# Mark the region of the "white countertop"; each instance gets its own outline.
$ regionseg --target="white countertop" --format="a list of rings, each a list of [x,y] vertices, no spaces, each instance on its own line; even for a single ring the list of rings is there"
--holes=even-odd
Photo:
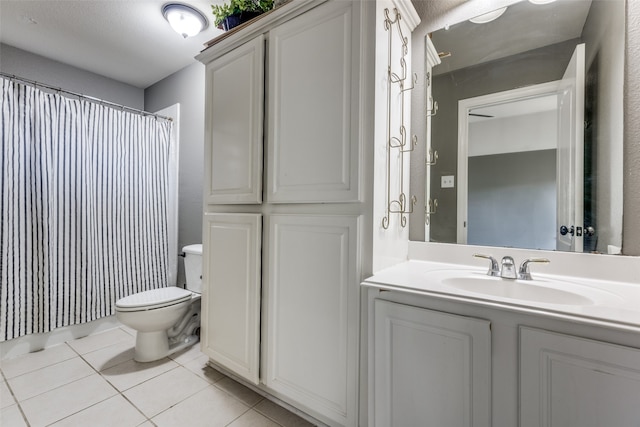
[[[570,288],[575,293],[587,296],[593,303],[580,305],[551,303],[527,300],[521,300],[489,295],[479,292],[472,292],[444,285],[436,277],[445,270],[449,272],[458,271],[466,275],[480,275],[484,278],[488,269],[482,267],[426,261],[411,260],[383,270],[363,282],[363,286],[418,294],[434,298],[466,303],[511,311],[520,312],[631,331],[640,333],[640,286],[636,283],[601,280],[544,274],[531,272],[535,281],[556,289]],[[497,280],[508,280],[510,279],[491,278]]]

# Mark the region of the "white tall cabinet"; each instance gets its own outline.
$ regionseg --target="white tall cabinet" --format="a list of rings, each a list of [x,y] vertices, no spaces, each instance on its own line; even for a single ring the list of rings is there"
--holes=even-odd
[[[358,10],[352,2],[337,1],[325,4],[278,26],[269,32],[269,59],[268,142],[267,201],[274,203],[355,202],[360,200],[359,183],[362,160],[358,124],[361,105],[358,101],[360,76],[360,56],[353,53],[360,51]]]
[[[411,22],[419,22],[409,1],[296,0],[279,8],[254,23],[217,40],[197,58],[206,65],[205,177],[202,349],[216,365],[324,423],[334,426],[355,426],[359,424],[360,347],[360,282],[375,270],[375,234],[406,244],[406,231],[395,222],[386,231],[374,222],[374,210],[383,211],[385,206],[374,206],[374,181],[386,178],[386,171],[377,171],[375,158],[386,155],[385,141],[376,134],[375,118],[379,116],[376,93],[384,84],[387,57],[378,40],[386,40],[382,10],[399,8]]]
[[[204,218],[203,246],[207,248],[207,262],[203,264],[203,279],[207,277],[207,286],[203,288],[202,305],[207,308],[203,311],[202,322],[202,350],[216,362],[255,384],[259,382],[260,305],[261,285],[261,236],[262,219],[260,214],[205,213]]]
[[[224,204],[257,203],[262,202],[263,128],[264,73],[264,37],[261,35],[209,63],[206,68],[207,88],[210,100],[207,105],[208,112],[206,122],[207,144],[205,144],[205,200],[207,204]]]
[[[358,363],[358,310],[359,288],[353,285],[358,277],[358,216],[271,215],[266,224],[268,240],[265,261],[263,319],[265,323],[263,363],[263,383],[279,397],[294,397],[296,402],[321,413],[342,425],[356,425]]]

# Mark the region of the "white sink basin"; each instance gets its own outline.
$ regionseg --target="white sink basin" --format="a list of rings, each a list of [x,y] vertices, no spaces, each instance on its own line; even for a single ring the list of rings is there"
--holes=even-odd
[[[492,277],[476,271],[462,270],[440,270],[427,273],[427,280],[442,287],[477,296],[493,297],[537,303],[583,306],[594,305],[613,297],[610,293],[574,283],[557,280],[536,279],[530,280],[515,280]]]
[[[534,280],[530,281],[511,280],[487,276],[480,276],[476,277],[457,277],[447,278],[442,280],[443,285],[474,293],[478,293],[505,298],[531,301],[554,304],[575,305],[591,305],[595,303],[592,299],[573,292],[558,289],[550,287],[542,286]]]

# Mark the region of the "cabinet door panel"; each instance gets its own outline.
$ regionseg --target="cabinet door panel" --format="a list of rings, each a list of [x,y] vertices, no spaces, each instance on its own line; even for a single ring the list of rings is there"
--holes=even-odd
[[[255,384],[259,383],[260,299],[260,289],[261,214],[205,214],[204,227],[203,301],[202,350],[214,361]]]
[[[572,427],[619,427],[640,425],[640,349],[622,346],[522,327],[520,333],[520,389],[521,426]]]
[[[356,201],[359,197],[358,180],[360,169],[358,129],[357,68],[358,51],[353,46],[359,39],[351,35],[358,29],[352,17],[351,2],[331,2],[317,8],[272,30],[269,34],[269,94],[268,183],[267,200],[274,203],[291,202],[331,202]]]
[[[329,418],[333,424],[355,425],[356,419],[359,293],[357,259],[357,238],[358,218],[353,216],[274,215],[267,218],[269,229],[268,260],[264,262],[268,269],[266,288],[266,374],[265,383],[268,387],[297,404],[301,404],[316,416]]]
[[[206,155],[207,160],[205,193],[206,203],[260,203],[262,198],[262,166],[264,82],[264,37],[260,36],[208,64],[206,73],[208,93]]]
[[[489,321],[442,313],[381,300],[374,300],[374,345],[373,349],[374,381],[373,413],[376,426],[490,426],[491,366],[491,342]]]

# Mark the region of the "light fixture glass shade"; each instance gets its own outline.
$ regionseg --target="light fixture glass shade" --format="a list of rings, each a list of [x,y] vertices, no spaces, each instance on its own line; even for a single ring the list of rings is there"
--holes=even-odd
[[[176,32],[185,38],[195,36],[208,26],[208,22],[205,16],[196,9],[185,4],[177,3],[169,3],[164,5],[162,11],[165,18]]]
[[[490,22],[500,17],[507,9],[507,7],[505,7],[491,12],[480,15],[469,20],[471,22],[477,24],[482,24]]]
[[[533,4],[540,5],[551,3],[557,0],[529,0],[529,2]]]

